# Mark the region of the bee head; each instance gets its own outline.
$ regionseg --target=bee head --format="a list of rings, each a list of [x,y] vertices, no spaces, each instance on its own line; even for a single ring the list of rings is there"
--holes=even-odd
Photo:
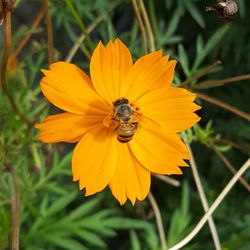
[[[124,104],[128,104],[129,103],[128,99],[124,98],[121,98],[113,102],[113,104],[116,108],[117,107]]]

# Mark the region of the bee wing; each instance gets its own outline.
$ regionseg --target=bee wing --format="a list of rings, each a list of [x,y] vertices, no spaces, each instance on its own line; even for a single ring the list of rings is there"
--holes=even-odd
[[[160,124],[155,121],[152,119],[137,112],[134,113],[135,121],[139,123],[139,127],[143,127],[150,130],[157,130],[157,131],[161,130],[161,128]]]
[[[143,116],[142,119],[143,121],[142,122],[145,127],[146,128],[150,130],[157,130],[157,131],[161,130],[161,128],[160,124],[155,121],[152,119],[145,116]]]

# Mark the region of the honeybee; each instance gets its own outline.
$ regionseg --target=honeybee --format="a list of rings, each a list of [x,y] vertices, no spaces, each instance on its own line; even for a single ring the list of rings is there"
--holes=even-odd
[[[110,116],[112,117],[108,116],[104,119],[104,124],[106,127],[110,127],[114,130],[116,131],[118,141],[122,143],[126,143],[132,140],[135,133],[138,128],[139,128],[140,124],[144,124],[145,126],[146,127],[159,130],[160,128],[161,130],[160,125],[151,119],[144,116],[139,112],[138,108],[134,109],[131,104],[130,104],[128,99],[124,98],[121,98],[113,102],[114,110],[112,115]]]
[[[215,6],[207,6],[205,9],[205,11],[216,11],[220,18],[226,21],[227,21],[235,17],[238,11],[238,7],[237,2],[236,0],[216,0],[216,4],[213,5]]]

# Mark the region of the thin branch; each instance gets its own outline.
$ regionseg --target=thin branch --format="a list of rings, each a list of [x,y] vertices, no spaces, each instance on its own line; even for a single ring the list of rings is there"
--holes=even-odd
[[[221,61],[218,60],[216,61],[212,64],[207,67],[202,71],[192,77],[188,79],[187,79],[181,83],[180,82],[180,87],[186,87],[189,83],[198,79],[206,75],[207,74],[218,65],[221,64]],[[191,88],[191,86],[188,87]]]
[[[36,29],[40,23],[44,15],[44,11],[40,11],[35,18],[33,23],[30,29],[27,33],[19,43],[17,47],[13,53],[12,53],[10,57],[10,62],[8,63],[12,64],[16,59],[20,52],[27,43],[29,40],[32,34]]]
[[[155,41],[154,36],[150,22],[148,16],[147,11],[144,4],[143,0],[139,0],[139,4],[141,11],[144,21],[148,34],[149,39],[150,49],[151,52],[155,51]]]
[[[192,170],[194,178],[196,185],[200,198],[203,208],[205,212],[207,211],[209,207],[203,187],[199,175],[196,163],[193,155],[192,150],[189,144],[187,142],[186,144],[187,148],[189,152],[190,158],[190,163]],[[221,246],[219,238],[215,224],[213,219],[211,215],[208,219],[208,222],[209,226],[212,236],[215,247],[216,250],[220,250],[221,248]]]
[[[48,61],[49,65],[54,62],[53,47],[53,32],[51,19],[49,11],[48,0],[43,0],[44,13],[46,21],[47,28],[48,44]]]
[[[3,91],[7,97],[9,101],[12,108],[17,115],[28,125],[30,124],[30,122],[19,109],[16,104],[12,96],[9,91],[7,84],[7,67],[8,65],[11,48],[11,10],[7,11],[4,19],[5,25],[5,38],[4,51],[3,55],[1,68],[0,83],[1,86]]]
[[[12,222],[12,233],[11,240],[12,250],[19,250],[19,242],[20,224],[20,220],[19,216],[20,210],[20,193],[18,180],[15,169],[13,166],[10,166],[12,177],[14,182],[15,192],[12,196],[11,199],[11,204]]]
[[[80,28],[83,34],[85,35],[86,41],[88,45],[90,50],[93,51],[94,47],[94,46],[90,38],[86,29],[85,25],[75,9],[71,1],[69,0],[65,0],[65,2],[69,10]]]
[[[148,197],[148,198],[150,202],[154,212],[156,218],[157,226],[159,233],[161,244],[161,246],[162,250],[167,250],[166,240],[165,235],[166,235],[164,230],[163,223],[161,217],[161,215],[160,210],[154,197],[152,193],[150,191]]]
[[[215,87],[220,86],[226,84],[227,84],[244,80],[249,80],[250,78],[250,74],[244,74],[246,75],[242,75],[233,77],[220,80],[212,80],[205,82],[200,83],[189,87],[191,89],[199,89]]]
[[[141,33],[142,40],[143,46],[143,50],[146,55],[147,52],[147,42],[146,33],[142,19],[140,13],[139,9],[137,5],[137,1],[135,0],[131,0],[132,4],[136,17]]]
[[[81,45],[82,43],[85,39],[86,38],[84,34],[81,34],[78,38],[74,44],[74,45],[69,52],[65,59],[65,61],[70,62],[71,62],[77,51]],[[96,18],[90,25],[87,29],[87,32],[88,34],[92,32],[99,23],[103,20],[103,16],[100,16]]]
[[[226,196],[236,183],[243,174],[247,171],[250,166],[250,157],[241,167],[238,171],[229,182],[207,211],[191,232],[182,240],[174,246],[169,249],[170,250],[177,250],[181,249],[191,241],[199,232],[205,224],[209,218],[214,212],[221,203]]]
[[[231,105],[221,101],[217,99],[201,93],[200,92],[196,92],[198,98],[199,98],[215,105],[225,109],[231,112],[248,121],[250,121],[250,116],[249,114],[238,109],[232,106]]]
[[[245,152],[245,151],[249,152],[250,150],[250,144],[246,143],[243,145],[244,144],[239,144],[227,139],[223,138],[219,138],[215,137],[216,138],[211,138],[211,141],[216,143],[220,143],[229,145],[234,148]]]
[[[211,148],[216,154],[220,159],[226,166],[232,174],[236,174],[237,172],[236,168],[232,165],[230,161],[225,157],[225,155],[220,152],[213,143],[209,143],[209,145]],[[240,177],[239,180],[240,183],[246,188],[249,193],[250,191],[250,186],[248,182],[242,177]]]
[[[180,182],[177,180],[176,180],[173,178],[166,176],[157,174],[153,174],[153,176],[167,183],[168,184],[172,185],[173,186],[178,187],[180,186]]]

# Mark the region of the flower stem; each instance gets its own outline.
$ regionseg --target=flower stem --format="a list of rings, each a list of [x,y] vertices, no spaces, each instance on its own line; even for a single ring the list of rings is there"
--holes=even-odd
[[[248,121],[250,121],[250,115],[247,113],[236,108],[231,105],[221,101],[217,99],[201,93],[200,92],[196,92],[198,98],[199,98],[215,105],[225,109],[231,112]]]
[[[212,64],[207,67],[202,71],[192,77],[188,79],[187,79],[181,83],[180,82],[180,87],[187,87],[189,83],[190,83],[206,75],[207,74],[218,65],[221,64],[221,61],[218,60],[216,61]],[[194,86],[190,86],[187,88],[191,88]]]
[[[155,51],[155,42],[154,35],[152,31],[151,25],[148,17],[147,11],[144,4],[143,0],[139,0],[139,4],[140,8],[144,21],[148,34],[149,39],[150,51],[151,52]]]
[[[143,48],[144,53],[146,54],[147,52],[147,41],[145,28],[141,17],[139,9],[137,5],[137,1],[135,0],[131,0],[132,4],[136,17],[141,33]]]
[[[20,209],[20,193],[18,180],[15,169],[13,166],[10,166],[10,169],[14,184],[15,189],[14,193],[11,198],[11,202],[12,226],[12,236],[11,238],[12,248],[10,249],[15,250],[19,250],[19,242],[20,224],[20,215],[19,217]]]
[[[250,74],[244,74],[246,75],[242,75],[233,77],[220,80],[211,80],[206,82],[200,83],[196,85],[192,86],[189,87],[192,89],[198,89],[207,88],[216,87],[222,85],[227,84],[244,80],[249,80],[250,78]]]
[[[207,211],[209,207],[207,199],[202,185],[200,177],[198,171],[194,156],[191,148],[189,144],[186,141],[186,145],[189,152],[190,158],[190,163],[192,170],[195,182],[200,198],[203,208],[205,212]],[[215,224],[213,219],[211,215],[208,219],[208,223],[212,236],[215,247],[216,250],[220,250],[221,248],[221,246],[219,238]]]
[[[220,159],[226,166],[232,174],[236,174],[237,172],[236,168],[234,167],[230,161],[226,158],[224,154],[219,151],[214,144],[210,142],[209,145],[210,147],[216,154]],[[242,177],[240,177],[239,180],[240,183],[245,187],[248,192],[250,192],[250,186],[246,180]]]
[[[236,183],[241,176],[247,171],[250,166],[250,157],[241,167],[231,180],[229,182],[223,190],[200,220],[191,232],[182,240],[174,246],[169,249],[170,250],[177,250],[181,249],[193,239],[199,232],[205,224],[209,218],[217,208],[226,196]]]
[[[91,51],[93,51],[94,47],[93,43],[92,42],[85,26],[83,22],[75,9],[71,1],[72,0],[65,0],[65,2],[68,8],[72,15],[75,19],[82,32],[86,39],[86,41]]]
[[[49,65],[54,62],[53,47],[53,32],[51,18],[49,12],[48,0],[43,0],[44,13],[46,21],[47,26],[48,44],[48,61]]]
[[[2,62],[1,69],[0,80],[0,84],[2,87],[4,93],[7,97],[9,101],[12,108],[17,115],[28,125],[30,124],[30,122],[22,113],[17,106],[12,96],[9,91],[7,84],[7,70],[8,64],[11,48],[11,12],[9,9],[6,13],[4,21],[5,23],[5,44]]]
[[[164,229],[162,220],[160,210],[154,197],[152,193],[150,191],[148,197],[148,198],[151,204],[156,218],[157,226],[159,233],[161,244],[161,246],[162,250],[167,250],[166,240],[165,235],[166,235]]]
[[[12,64],[16,59],[20,52],[27,43],[29,40],[32,34],[38,26],[40,23],[44,15],[44,11],[40,11],[35,18],[35,19],[30,29],[27,33],[19,43],[17,47],[13,53],[11,55],[9,60],[11,61],[8,63]]]

